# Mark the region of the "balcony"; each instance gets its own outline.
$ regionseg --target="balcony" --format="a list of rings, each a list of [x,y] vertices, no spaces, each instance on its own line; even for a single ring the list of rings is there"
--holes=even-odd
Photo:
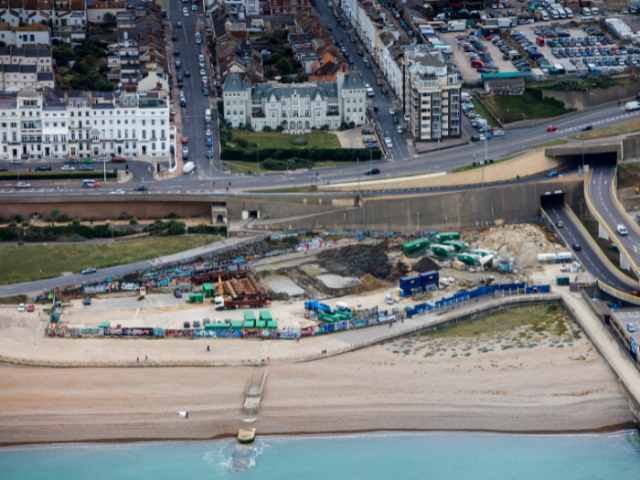
[[[265,114],[262,112],[252,112],[251,116],[253,117],[251,118],[265,118]]]
[[[329,111],[325,114],[328,116],[339,116],[339,111]]]

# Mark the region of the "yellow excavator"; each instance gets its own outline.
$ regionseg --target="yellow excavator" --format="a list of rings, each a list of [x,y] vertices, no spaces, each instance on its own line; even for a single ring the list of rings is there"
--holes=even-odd
[[[408,268],[408,270],[407,275],[409,276],[413,274],[412,264],[411,263],[408,259],[405,254],[403,254],[400,259],[400,260],[405,262]]]

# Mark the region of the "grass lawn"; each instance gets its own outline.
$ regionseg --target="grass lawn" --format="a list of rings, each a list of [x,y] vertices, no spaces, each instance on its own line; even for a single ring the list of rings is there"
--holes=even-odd
[[[488,125],[493,128],[497,128],[501,125],[497,122],[492,113],[487,110],[483,104],[474,97],[472,97],[472,102],[474,106],[476,112],[487,121]]]
[[[256,164],[253,162],[234,162],[228,161],[223,163],[223,165],[233,171],[245,173],[256,173]],[[341,166],[351,165],[358,162],[327,161],[322,161],[318,162],[314,162],[313,168],[321,168]],[[260,168],[260,172],[267,171],[274,171],[264,168],[261,163]],[[290,168],[292,166],[290,163]]]
[[[614,242],[600,238],[599,235],[599,225],[597,220],[581,220],[582,224],[595,241],[598,246],[607,258],[624,274],[634,280],[637,280],[636,276],[629,271],[620,269],[620,252],[612,250],[611,246]]]
[[[561,108],[555,105],[542,102],[536,99],[532,95],[524,93],[524,95],[502,96],[493,96],[484,98],[484,102],[491,111],[496,116],[502,121],[506,123],[535,119],[551,118],[568,113],[575,110]]]
[[[640,162],[633,162],[635,163],[623,164],[618,165],[617,170],[617,182],[618,188],[636,187],[640,185]]]
[[[573,321],[562,305],[555,303],[546,305],[539,305],[528,307],[513,308],[498,312],[476,319],[459,323],[449,327],[422,333],[421,337],[442,338],[471,338],[483,335],[490,335],[508,331],[522,326],[531,325],[530,332],[523,332],[515,342],[527,341],[527,333],[534,333],[549,332],[559,336],[565,335],[569,332],[566,323]]]
[[[188,235],[184,236],[168,237],[110,244],[91,244],[79,243],[75,245],[57,245],[53,243],[45,245],[14,247],[0,247],[0,284],[4,285],[16,283],[27,282],[60,276],[64,272],[79,272],[88,267],[103,268],[145,260],[151,257],[163,256],[194,248],[218,241],[219,237],[211,236]]]
[[[635,119],[629,121],[598,129],[587,131],[585,137],[584,132],[568,137],[577,140],[582,140],[583,136],[587,140],[604,138],[626,134],[640,131],[640,119]]]
[[[242,138],[249,142],[260,144],[260,149],[267,148],[297,149],[318,148],[334,148],[338,149],[341,148],[340,142],[337,136],[326,132],[314,132],[309,135],[284,135],[279,132],[250,132],[246,130],[232,130],[232,140],[228,143],[234,143],[234,140]],[[304,138],[307,143],[301,146],[291,143],[295,140],[300,137]]]

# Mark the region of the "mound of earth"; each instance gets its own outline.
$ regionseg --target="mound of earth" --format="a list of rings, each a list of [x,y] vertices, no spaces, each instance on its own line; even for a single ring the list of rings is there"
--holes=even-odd
[[[367,273],[380,280],[386,280],[393,268],[385,252],[388,243],[385,241],[380,244],[375,246],[365,245],[357,245],[336,249],[327,250],[321,253],[318,257],[320,261],[320,266],[332,273],[344,276],[352,276],[362,277]]]
[[[416,272],[422,273],[432,271],[438,271],[441,267],[434,261],[430,258],[425,256],[417,262],[412,264],[413,270]]]

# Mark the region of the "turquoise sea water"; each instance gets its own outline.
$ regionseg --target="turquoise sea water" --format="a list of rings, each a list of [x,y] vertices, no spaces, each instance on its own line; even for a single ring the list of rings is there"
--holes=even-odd
[[[313,480],[342,479],[430,479],[516,480],[631,479],[640,477],[640,436],[630,432],[608,435],[574,435],[540,436],[457,433],[390,433],[331,436],[279,437],[262,437],[255,442],[253,466],[244,474],[231,474],[229,464],[235,445],[235,440],[122,444],[86,444],[0,448],[0,477],[4,480],[39,479],[58,480],[93,479],[147,480],[180,479],[216,479],[239,478],[268,480],[297,479]]]

